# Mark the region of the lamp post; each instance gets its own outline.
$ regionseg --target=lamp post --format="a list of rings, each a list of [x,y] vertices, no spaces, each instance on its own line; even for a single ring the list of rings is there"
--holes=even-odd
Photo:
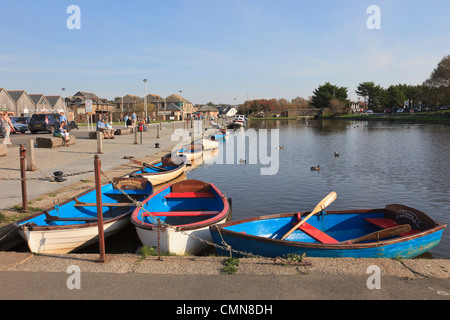
[[[147,120],[147,116],[148,118],[147,111],[147,95],[146,82],[148,81],[147,79],[143,79],[145,91],[144,101],[145,111],[145,123]]]

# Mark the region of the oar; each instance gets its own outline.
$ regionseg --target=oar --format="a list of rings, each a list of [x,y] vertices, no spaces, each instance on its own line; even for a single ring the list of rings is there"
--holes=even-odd
[[[341,242],[341,244],[344,243],[355,243],[363,241],[372,240],[378,240],[382,238],[386,238],[389,237],[408,232],[411,230],[411,226],[409,224],[406,224],[402,225],[386,229],[371,233],[367,235],[354,239]]]
[[[336,199],[337,195],[335,191],[333,191],[325,197],[314,209],[312,212],[298,223],[281,238],[282,241],[286,238],[300,226],[304,223],[311,217],[324,209],[328,206]]]
[[[149,167],[162,170],[165,171],[169,170],[168,169],[150,164],[140,161],[130,159],[131,162],[132,160],[132,162],[137,164],[142,165],[145,167]]]

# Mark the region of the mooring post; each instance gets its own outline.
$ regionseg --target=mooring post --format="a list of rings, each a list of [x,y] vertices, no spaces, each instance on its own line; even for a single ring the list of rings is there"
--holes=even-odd
[[[28,155],[27,160],[27,171],[36,171],[36,168],[34,164],[34,158],[35,160],[34,151],[34,139],[30,139],[27,145]]]
[[[97,153],[99,154],[103,154],[102,139],[103,139],[102,137],[103,133],[100,131],[98,131],[96,132],[97,136]]]
[[[22,200],[22,211],[24,212],[28,212],[27,202],[27,198],[26,177],[26,164],[25,160],[27,152],[27,150],[23,144],[21,144],[20,147],[20,162],[21,180]]]
[[[98,155],[94,156],[95,181],[96,193],[97,215],[98,224],[99,244],[99,252],[100,256],[98,261],[103,263],[106,262],[105,245],[104,235],[103,216],[102,198],[101,187],[101,178],[100,174],[101,170],[101,162]]]

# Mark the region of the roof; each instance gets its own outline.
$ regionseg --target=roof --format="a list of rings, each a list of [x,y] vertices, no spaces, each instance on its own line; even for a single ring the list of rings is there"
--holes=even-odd
[[[165,110],[170,111],[182,111],[182,109],[174,104],[172,103],[168,105],[167,105],[165,109]]]
[[[60,98],[62,100],[61,96],[45,96],[47,100],[53,108],[54,107]]]
[[[201,107],[198,110],[198,112],[216,112],[220,111],[215,107],[206,105]]]
[[[25,92],[24,90],[15,90],[11,91],[7,91],[11,97],[16,103]]]
[[[35,105],[37,105],[42,99],[42,98],[46,99],[44,95],[42,94],[29,94],[30,99],[32,100]]]
[[[100,99],[96,94],[89,92],[85,92],[79,91],[73,96],[80,96],[85,98],[86,99]]]
[[[185,99],[179,95],[173,94],[167,97],[166,98],[166,102],[170,103],[171,102],[176,102],[174,103],[180,102],[180,100],[184,102],[190,103],[192,104],[191,102]]]

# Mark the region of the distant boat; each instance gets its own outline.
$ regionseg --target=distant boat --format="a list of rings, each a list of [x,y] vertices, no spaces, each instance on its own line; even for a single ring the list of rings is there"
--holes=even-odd
[[[203,146],[203,149],[204,151],[216,149],[219,147],[219,142],[217,141],[216,140],[214,136],[209,139],[203,139],[194,141],[192,144],[199,144]]]
[[[203,153],[203,146],[199,144],[192,144],[187,146],[186,146],[179,150],[177,155],[181,157],[185,157],[186,159],[186,164],[190,164],[194,163],[197,159],[201,158]]]
[[[141,161],[131,160],[133,163],[140,164],[143,168],[133,172],[128,176],[132,177],[141,176],[147,179],[155,186],[168,182],[176,178],[185,172],[186,167],[186,163],[183,161],[176,161],[176,163],[173,162],[171,157],[165,157],[158,161],[154,162],[150,164]]]
[[[246,126],[248,122],[247,118],[243,115],[236,115],[232,122],[228,127],[230,129],[237,129]]]
[[[215,244],[223,247],[225,243],[234,250],[269,257],[282,257],[289,254],[305,254],[309,257],[319,257],[386,258],[413,258],[433,248],[438,245],[446,225],[436,222],[421,211],[402,205],[389,205],[383,209],[332,211],[313,216],[285,239],[280,239],[308,213],[289,213],[255,217],[226,223],[209,227]],[[218,254],[229,255],[229,251],[218,249]]]
[[[162,252],[168,252],[176,254],[197,254],[207,248],[208,244],[194,238],[212,241],[208,227],[212,225],[224,222],[231,217],[231,206],[226,197],[215,185],[197,180],[186,180],[169,185],[145,200],[143,208],[136,208],[132,215],[131,220],[135,227],[139,238],[143,245],[150,247],[158,245],[158,238]],[[158,233],[157,220],[160,220],[161,227]],[[165,227],[165,223],[173,227]]]
[[[25,239],[31,252],[44,254],[55,253],[59,254],[72,252],[98,241],[98,228],[96,194],[97,189],[93,188],[60,204],[19,220],[14,223],[20,235]],[[147,179],[141,178],[113,178],[114,184],[108,184],[101,187],[104,229],[105,238],[117,233],[129,224],[130,216],[136,206],[121,190],[135,200],[142,201],[153,193],[153,187]]]

